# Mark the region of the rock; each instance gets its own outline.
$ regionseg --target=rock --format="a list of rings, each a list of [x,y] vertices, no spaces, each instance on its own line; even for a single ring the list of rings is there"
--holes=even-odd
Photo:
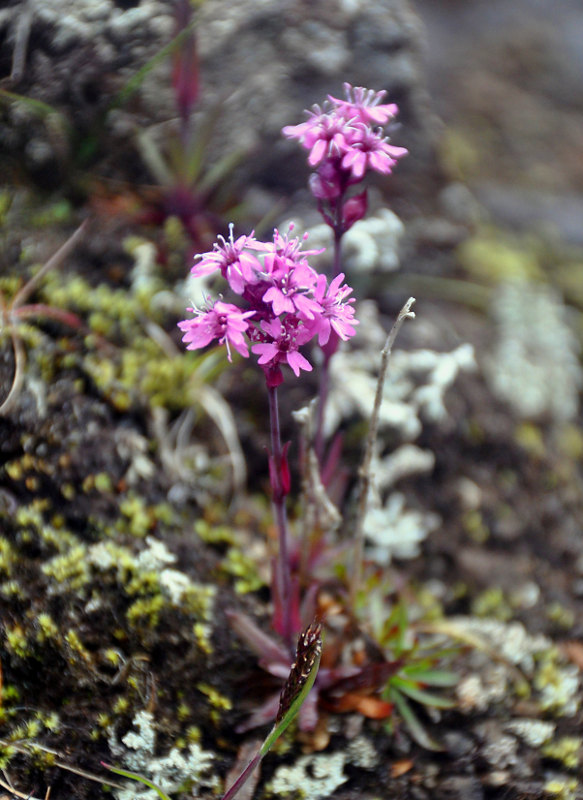
[[[281,127],[304,120],[303,110],[325,99],[327,94],[341,95],[343,81],[389,92],[387,96],[401,106],[393,141],[407,145],[412,154],[391,185],[402,184],[412,172],[428,174],[433,158],[432,130],[437,129],[429,112],[420,55],[423,28],[408,0],[321,0],[315,5],[299,0],[208,0],[199,7],[197,28],[203,112],[217,102],[224,106],[214,148],[216,155],[249,146],[251,154],[241,171],[243,179],[287,191],[305,186],[308,174],[303,150],[281,137]],[[33,6],[26,64],[20,81],[10,90],[43,101],[57,109],[76,132],[91,131],[118,91],[171,39],[173,28],[173,4],[167,0],[142,0],[138,3],[116,4],[107,0],[38,0]],[[137,128],[176,117],[168,57],[147,75],[131,102],[132,117]],[[33,125],[37,139],[42,136],[54,152],[55,163],[62,157],[44,120],[31,108],[17,119],[14,104],[0,125],[0,144],[8,142],[15,156],[22,155]],[[14,48],[20,8],[17,3],[0,16],[0,38]],[[128,135],[128,126],[109,128],[109,135]],[[3,78],[10,72],[10,58],[5,58]],[[13,142],[8,134],[15,126],[19,134]],[[110,155],[121,143],[108,142]]]

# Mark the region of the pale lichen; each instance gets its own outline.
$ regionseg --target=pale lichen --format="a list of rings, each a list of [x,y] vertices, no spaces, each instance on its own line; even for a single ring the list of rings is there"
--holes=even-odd
[[[198,789],[217,789],[219,782],[213,771],[215,755],[211,752],[203,750],[196,741],[191,740],[183,751],[174,746],[164,757],[155,756],[157,736],[154,715],[148,711],[140,711],[135,716],[132,724],[135,729],[123,736],[120,742],[114,729],[109,729],[109,745],[112,753],[123,762],[124,767],[147,777],[159,786],[166,793],[174,792],[184,785]],[[142,785],[133,782],[127,788],[114,790],[118,800],[156,800],[158,794]]]
[[[343,770],[347,760],[346,755],[340,751],[329,754],[319,754],[302,756],[292,765],[278,767],[266,788],[266,792],[269,797],[280,796],[296,800],[317,800],[328,797],[340,786],[348,780]]]
[[[568,421],[575,417],[579,404],[579,394],[583,381],[578,355],[580,349],[576,336],[569,323],[567,310],[559,296],[547,285],[516,281],[503,284],[499,289],[492,306],[497,329],[497,339],[494,351],[488,361],[486,372],[493,390],[499,397],[509,404],[518,416],[531,419],[547,415],[558,421]]]

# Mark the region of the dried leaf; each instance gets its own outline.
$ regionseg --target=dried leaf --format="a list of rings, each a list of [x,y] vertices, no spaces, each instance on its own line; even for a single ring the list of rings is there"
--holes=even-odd
[[[411,770],[414,766],[414,762],[410,759],[403,759],[393,763],[391,766],[391,777],[397,778],[405,774]]]

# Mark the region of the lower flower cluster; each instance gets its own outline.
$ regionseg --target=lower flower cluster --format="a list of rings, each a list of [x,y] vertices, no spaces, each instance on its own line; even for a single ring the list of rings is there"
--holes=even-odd
[[[320,346],[329,348],[340,339],[346,340],[355,334],[354,300],[349,297],[353,290],[343,282],[344,274],[339,274],[330,282],[309,265],[308,256],[322,251],[302,251],[303,240],[291,236],[293,224],[285,237],[275,228],[272,242],[259,242],[252,234],[234,239],[232,224],[229,239],[220,238],[211,251],[197,256],[197,262],[192,269],[192,274],[197,277],[219,270],[234,294],[239,296],[240,304],[218,301],[205,309],[189,308],[195,316],[179,323],[187,349],[198,349],[215,341],[226,346],[229,360],[232,348],[244,357],[249,357],[249,344],[263,369],[269,386],[274,387],[282,383],[281,365],[288,365],[297,377],[301,370],[312,371],[312,365],[298,350],[316,337]]]

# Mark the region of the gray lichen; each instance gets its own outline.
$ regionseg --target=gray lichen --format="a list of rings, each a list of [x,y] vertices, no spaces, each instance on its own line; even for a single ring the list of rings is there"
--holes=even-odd
[[[347,760],[346,755],[340,751],[329,754],[318,754],[302,756],[292,765],[279,767],[267,787],[268,796],[292,798],[296,800],[317,800],[328,797],[340,786],[348,780],[343,770]]]
[[[522,418],[533,419],[546,415],[558,421],[572,420],[575,416],[579,405],[578,393],[583,385],[583,376],[578,358],[579,346],[575,335],[569,324],[567,309],[556,292],[547,285],[517,281],[501,285],[493,303],[492,310],[497,329],[497,339],[494,351],[486,364],[486,373],[493,391]]]
[[[165,792],[175,791],[186,783],[200,789],[215,789],[219,782],[217,776],[213,774],[214,756],[212,752],[203,750],[197,743],[191,743],[182,751],[175,747],[162,757],[155,756],[156,740],[156,729],[154,715],[148,711],[139,711],[133,719],[134,730],[129,732],[119,741],[114,729],[109,730],[109,745],[112,753],[123,762],[124,767],[152,780]],[[156,800],[158,794],[142,785],[134,782],[125,789],[114,791],[118,800]]]

